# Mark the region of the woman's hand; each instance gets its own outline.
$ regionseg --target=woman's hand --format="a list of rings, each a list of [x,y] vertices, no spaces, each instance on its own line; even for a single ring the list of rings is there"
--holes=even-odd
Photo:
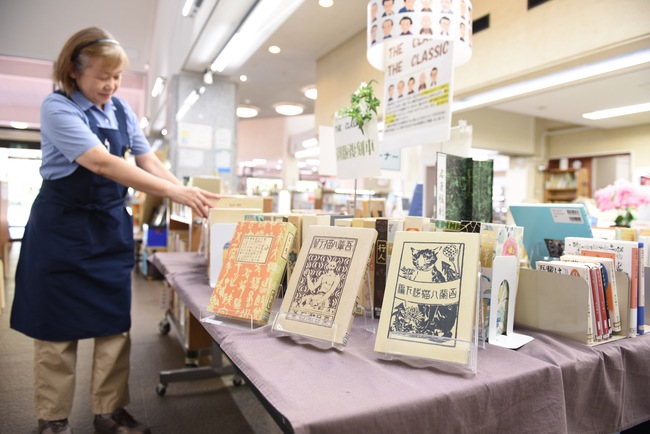
[[[194,210],[196,214],[204,218],[209,217],[209,210],[213,205],[211,199],[217,199],[221,196],[196,187],[187,187],[179,185],[174,185],[168,197],[175,202],[188,206]]]

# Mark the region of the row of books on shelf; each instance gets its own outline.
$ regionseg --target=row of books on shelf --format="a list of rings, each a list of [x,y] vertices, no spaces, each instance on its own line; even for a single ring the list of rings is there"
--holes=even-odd
[[[361,218],[345,215],[296,213],[287,214],[265,213],[260,208],[236,208],[213,208],[206,226],[209,281],[213,290],[206,309],[219,321],[239,321],[255,327],[271,323],[275,332],[309,339],[341,348],[347,345],[354,315],[362,312],[379,319],[375,348],[377,352],[474,366],[478,338],[515,349],[533,339],[513,331],[521,262],[524,256],[524,228],[520,226],[471,221],[438,220],[425,217],[385,218]],[[574,238],[566,238],[566,254],[561,261],[538,261],[537,270],[580,276],[589,287],[589,297],[582,306],[589,314],[584,323],[586,344],[607,342],[618,336],[631,337],[644,332],[643,293],[643,251],[637,242]],[[626,273],[631,288],[616,288],[616,271]],[[637,262],[631,266],[632,253],[628,254],[624,243],[633,243],[637,248]],[[274,306],[277,296],[282,297],[281,307]],[[577,255],[593,254],[587,261]],[[626,290],[625,298],[617,295]]]

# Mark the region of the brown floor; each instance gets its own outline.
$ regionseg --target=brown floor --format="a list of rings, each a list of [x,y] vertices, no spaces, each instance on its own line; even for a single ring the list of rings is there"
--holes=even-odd
[[[159,324],[164,315],[160,305],[160,281],[150,281],[135,272],[133,280],[133,310],[131,374],[130,378],[131,404],[126,408],[138,419],[148,424],[154,434],[251,433],[280,433],[281,431],[246,385],[238,387],[233,386],[232,377],[217,378],[195,381],[169,383],[164,398],[156,393],[160,371],[185,367],[185,354],[174,333],[161,336]],[[20,243],[13,243],[9,257],[9,271],[5,279],[7,307],[0,315],[0,434],[36,433],[36,422],[33,403],[32,340],[9,328],[9,311],[13,298],[14,274]],[[92,350],[92,341],[82,341],[79,351],[75,400],[70,422],[76,434],[93,434],[89,392],[90,355]]]

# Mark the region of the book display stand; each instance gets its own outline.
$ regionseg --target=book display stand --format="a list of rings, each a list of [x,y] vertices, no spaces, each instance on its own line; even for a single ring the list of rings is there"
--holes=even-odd
[[[477,279],[476,306],[473,322],[472,335],[470,340],[435,336],[428,334],[419,334],[415,333],[391,331],[388,336],[385,353],[380,353],[380,359],[391,361],[400,361],[416,368],[438,368],[446,372],[466,374],[470,373],[475,375],[477,371],[477,365],[479,342],[478,336],[479,332],[479,313],[482,309],[480,304],[481,296],[480,285],[481,276]],[[437,351],[431,351],[431,356],[415,356],[411,354],[407,354],[398,348],[404,341],[419,342],[425,342],[433,345],[432,348],[448,349],[453,351],[454,355],[444,359],[438,358]],[[484,342],[480,347],[484,348]]]
[[[372,334],[376,334],[376,325],[373,314],[374,310],[372,292],[370,276],[370,272],[367,268],[366,273],[365,284],[365,293],[362,299],[369,300],[369,306],[357,306],[357,312],[354,313],[357,315],[363,316],[364,320],[364,329]]]
[[[286,319],[292,314],[285,312],[281,312],[276,317],[272,329],[275,334],[279,336],[288,336],[297,343],[311,345],[317,348],[325,350],[333,348],[341,351],[344,350],[347,343],[347,339],[345,339],[344,343],[338,343],[335,341],[338,333],[338,325],[336,322],[320,323],[310,318],[310,324],[320,326],[321,334],[323,334],[323,329],[329,329],[328,338],[318,338],[299,333],[294,331],[290,332],[284,330],[278,320],[293,320],[291,319]]]
[[[518,260],[516,256],[499,256],[494,259],[493,263],[492,276],[487,333],[487,338],[490,344],[512,349],[517,349],[534,339],[533,337],[513,332],[518,285]],[[498,322],[501,322],[501,327],[498,327]],[[501,328],[501,333],[496,329]],[[482,336],[486,335],[484,330]]]
[[[326,350],[332,348],[343,351],[347,343],[347,338],[345,338],[343,343],[339,343],[336,338],[339,334],[339,325],[336,321],[320,322],[310,317],[309,323],[318,326],[322,329],[329,329],[329,333],[321,331],[321,335],[328,336],[321,338],[293,331],[289,332],[284,329],[281,324],[292,315],[287,312],[276,313],[274,317],[272,331],[279,336],[287,336],[301,344],[308,344],[318,348]],[[353,315],[363,317],[365,330],[371,333],[376,333],[376,328],[373,316],[373,310],[371,294],[370,276],[368,270],[366,270],[365,286],[366,292],[363,298],[370,300],[371,306],[356,306],[355,311]],[[294,320],[289,318],[290,322]]]
[[[269,319],[265,322],[260,322],[259,320],[255,320],[252,315],[247,318],[236,318],[239,314],[239,312],[230,314],[226,311],[222,314],[217,314],[206,311],[201,311],[201,316],[198,320],[203,323],[208,323],[219,326],[234,328],[241,330],[248,330],[252,331],[257,329],[262,328],[274,323],[278,314],[278,310],[272,309],[269,313]],[[278,289],[278,293],[282,293],[283,289],[281,284]]]
[[[587,328],[588,314],[586,308],[590,291],[587,282],[579,277],[529,269],[521,269],[516,311],[515,318],[516,323],[548,331],[591,346],[603,344],[627,337],[624,331],[628,329],[629,319],[626,309],[622,306],[629,306],[630,280],[625,273],[617,271],[615,277],[618,290],[618,298],[621,309],[621,332],[617,332],[608,339],[591,343],[587,341]],[[646,299],[648,294],[646,290]]]

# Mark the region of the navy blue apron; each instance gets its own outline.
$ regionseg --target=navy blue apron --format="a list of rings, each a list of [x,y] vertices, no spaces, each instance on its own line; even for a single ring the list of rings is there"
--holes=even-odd
[[[134,263],[133,223],[125,208],[126,187],[79,166],[71,175],[57,180],[44,180],[39,193],[33,204],[22,242],[15,280],[15,296],[12,308],[11,327],[33,338],[51,341],[62,341],[107,336],[129,331],[131,324],[131,273]],[[123,157],[129,144],[124,107],[114,98],[119,130],[100,128],[89,109],[86,113],[91,128],[103,144],[108,145],[112,154]]]

